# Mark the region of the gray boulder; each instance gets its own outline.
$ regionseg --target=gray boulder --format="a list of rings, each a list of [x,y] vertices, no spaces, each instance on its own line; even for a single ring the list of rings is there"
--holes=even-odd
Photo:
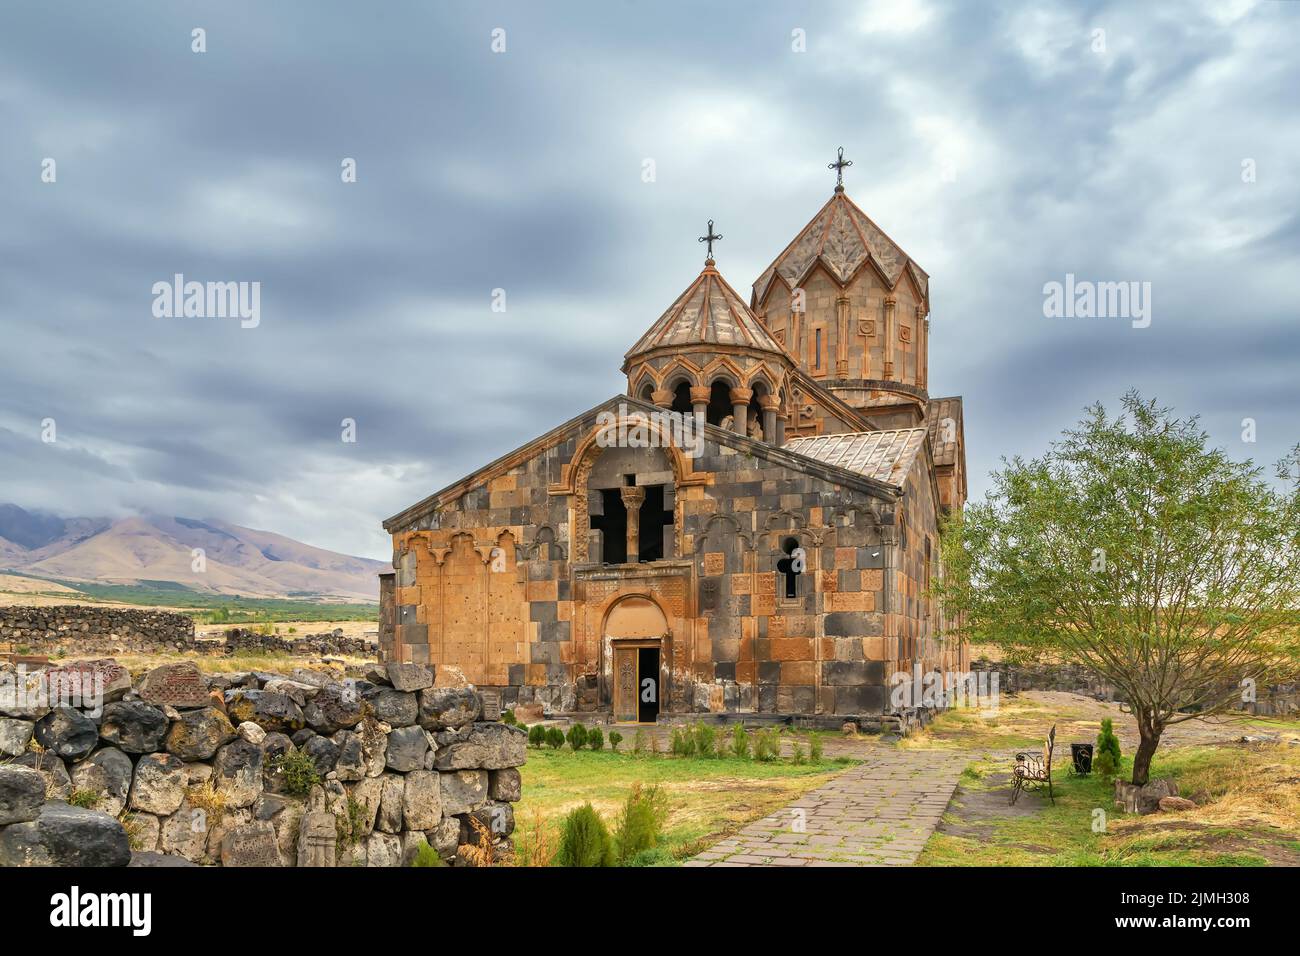
[[[263,790],[263,750],[240,738],[219,748],[213,760],[213,780],[215,789],[225,796],[227,807],[241,808],[252,806]]]
[[[423,831],[436,827],[442,816],[441,790],[438,772],[420,770],[406,774],[403,798],[403,821],[405,829]]]
[[[407,727],[415,724],[419,713],[417,697],[414,693],[383,687],[376,687],[366,693],[366,701],[375,718],[388,724],[393,727]]]
[[[209,703],[207,684],[196,664],[190,660],[162,665],[145,674],[138,689],[138,697],[146,703],[160,706],[169,705],[177,708],[202,707]]]
[[[522,797],[522,779],[519,770],[512,767],[489,771],[489,796],[492,800],[510,802],[518,802]]]
[[[402,829],[403,805],[405,781],[401,774],[385,774],[381,779],[383,786],[374,829],[389,833],[400,833]]]
[[[184,800],[188,777],[184,763],[174,755],[163,753],[143,755],[137,762],[129,797],[130,808],[164,816],[175,813]]]
[[[46,780],[40,773],[28,768],[9,765],[0,765],[0,826],[36,820],[46,799]]]
[[[178,719],[172,723],[165,739],[165,750],[188,762],[210,759],[221,746],[235,739],[236,732],[227,715],[215,707],[206,707],[200,709],[181,712]]]
[[[99,728],[99,735],[103,740],[124,752],[137,754],[154,752],[161,749],[169,727],[169,722],[162,710],[141,701],[112,702],[105,706]]]
[[[0,717],[0,756],[18,756],[26,752],[34,731],[35,722],[16,718]]]
[[[425,688],[419,692],[419,708],[418,719],[421,726],[429,730],[442,730],[453,729],[472,723],[481,714],[481,702],[476,692],[470,687]]]
[[[131,852],[128,837],[122,825],[107,813],[75,807],[59,801],[52,801],[44,805],[37,819],[29,822],[17,823],[0,830],[0,866],[40,866],[107,867],[125,866],[130,862]]]
[[[488,801],[488,773],[484,770],[457,770],[440,773],[443,814],[450,816],[464,814],[476,809]]]
[[[376,831],[365,840],[367,867],[400,867],[402,860],[402,845],[400,837],[389,833]]]
[[[423,729],[418,726],[395,728],[388,736],[388,742],[386,759],[388,768],[400,772],[407,772],[424,768],[425,756],[429,749],[429,742]]]
[[[234,689],[225,692],[226,711],[233,723],[251,721],[269,732],[293,733],[303,728],[305,721],[303,710],[288,695],[265,690]]]
[[[53,754],[28,752],[8,762],[6,766],[20,766],[35,770],[45,778],[47,798],[65,800],[70,797],[72,790],[71,778],[63,761]]]
[[[340,754],[340,748],[331,739],[316,734],[301,748],[313,761],[319,774],[323,777],[330,772],[334,770]]]
[[[96,808],[116,817],[126,806],[133,778],[133,766],[131,760],[121,750],[111,747],[103,747],[72,768],[71,777],[74,789],[92,791],[100,796]]]
[[[434,680],[434,669],[428,665],[416,663],[406,663],[388,662],[385,668],[387,682],[399,691],[417,691],[432,687]]]
[[[472,725],[472,731],[464,742],[451,743],[439,749],[435,758],[435,767],[440,770],[483,769],[495,770],[523,766],[527,756],[527,734],[518,728],[495,722],[480,722]]]
[[[365,707],[361,692],[355,684],[331,684],[324,687],[311,699],[303,710],[306,722],[314,730],[323,734],[332,734],[340,730],[355,727],[365,715]]]
[[[34,730],[35,738],[45,750],[66,760],[80,760],[89,754],[97,743],[99,734],[94,722],[80,712],[70,707],[59,707],[37,721]]]

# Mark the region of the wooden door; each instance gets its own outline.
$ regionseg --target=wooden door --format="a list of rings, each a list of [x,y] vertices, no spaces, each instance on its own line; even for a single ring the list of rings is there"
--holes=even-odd
[[[614,647],[614,719],[619,722],[636,722],[638,718],[637,647]]]

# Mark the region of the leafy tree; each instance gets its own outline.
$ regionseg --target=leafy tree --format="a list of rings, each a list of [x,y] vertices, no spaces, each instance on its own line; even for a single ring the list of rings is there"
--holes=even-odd
[[[536,724],[528,728],[528,743],[533,746],[539,748],[546,744],[547,728],[541,724]]]
[[[612,749],[617,752],[619,745],[624,739],[622,734],[615,730],[611,730],[609,737],[609,742]]]
[[[545,739],[548,746],[552,749],[558,750],[562,747],[565,741],[565,734],[557,727],[552,726],[546,729]]]
[[[1196,418],[1177,420],[1170,411],[1131,392],[1123,398],[1123,412],[1112,420],[1099,402],[1040,459],[1011,461],[995,475],[988,497],[946,523],[943,539],[944,576],[934,592],[944,601],[946,619],[971,640],[1001,645],[1013,660],[1047,656],[1084,666],[1120,690],[1137,724],[1140,741],[1134,756],[1132,784],[1146,784],[1162,732],[1170,725],[1220,712],[1242,700],[1244,692],[1294,675],[1300,656],[1297,611],[1300,606],[1300,445],[1278,466],[1279,485],[1269,485],[1253,462],[1232,462],[1222,450],[1210,448]]]
[[[599,727],[593,727],[587,731],[587,735],[586,742],[588,747],[594,751],[598,751],[604,748],[604,735],[602,731]]]

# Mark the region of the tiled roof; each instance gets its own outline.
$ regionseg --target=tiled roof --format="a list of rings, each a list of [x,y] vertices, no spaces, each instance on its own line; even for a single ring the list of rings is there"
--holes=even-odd
[[[962,429],[962,399],[958,396],[931,399],[927,411],[927,421],[932,454],[936,465],[955,465],[957,458],[959,441]],[[950,429],[944,426],[944,421],[952,421]]]
[[[928,295],[928,275],[895,243],[843,192],[836,192],[832,197],[767,269],[753,285],[753,303],[761,303],[775,277],[779,274],[791,288],[800,286],[819,259],[843,286],[870,257],[877,265],[892,288],[905,270],[910,270],[923,295]]]
[[[626,354],[628,358],[660,347],[701,343],[746,346],[783,354],[783,349],[735,291],[724,279],[709,260],[699,276]]]
[[[916,428],[811,436],[792,439],[783,445],[783,450],[802,455],[823,463],[840,467],[901,488],[911,466],[927,437],[927,429]]]

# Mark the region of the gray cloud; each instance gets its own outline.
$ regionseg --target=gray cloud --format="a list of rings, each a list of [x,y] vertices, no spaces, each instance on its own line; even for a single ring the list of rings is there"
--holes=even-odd
[[[349,552],[385,556],[379,520],[621,389],[621,355],[698,272],[703,221],[713,217],[725,235],[718,264],[742,291],[829,196],[834,147],[847,146],[849,194],[932,274],[931,384],[936,393],[964,395],[973,493],[1002,455],[1037,453],[1095,399],[1112,403],[1131,385],[1204,419],[1215,440],[1239,456],[1270,462],[1300,436],[1295,322],[1299,127],[1293,105],[1300,4],[965,4],[958,2],[771,4],[619,4],[571,8],[542,4],[286,4],[27,6],[8,12],[0,57],[0,500],[76,514],[121,514],[137,510],[218,516]],[[1116,320],[1054,320],[1042,316],[1042,285],[1071,273],[1086,279],[1152,281],[1155,313],[1147,330]],[[261,281],[262,325],[245,331],[234,320],[152,318],[150,286],[180,272],[193,279]],[[1241,418],[1259,421],[1258,444],[1240,444]],[[190,29],[207,29],[208,53],[190,53]],[[357,159],[359,182],[339,182],[342,158]],[[39,181],[42,158],[57,159],[58,183]],[[358,443],[340,442],[341,419],[357,420]],[[489,52],[492,28],[507,30],[507,53]],[[43,418],[58,421],[58,443],[39,441]],[[489,310],[494,288],[507,290],[508,312]],[[807,53],[791,52],[792,30],[806,31]],[[645,160],[655,161],[656,182],[641,181]]]

